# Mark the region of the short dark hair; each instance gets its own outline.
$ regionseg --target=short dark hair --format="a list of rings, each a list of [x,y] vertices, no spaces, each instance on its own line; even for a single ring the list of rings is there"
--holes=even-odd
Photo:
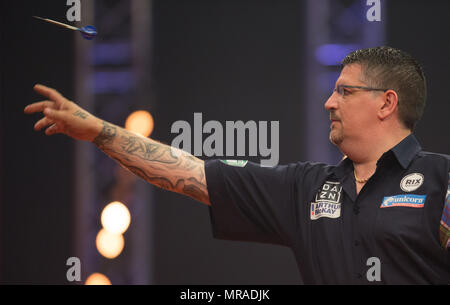
[[[379,47],[369,48],[355,51],[346,56],[342,62],[342,67],[355,63],[361,65],[364,80],[372,86],[394,90],[397,94],[399,99],[398,112],[400,121],[412,132],[423,114],[426,103],[426,79],[422,68],[418,62],[410,55],[403,51],[391,47],[383,46]]]

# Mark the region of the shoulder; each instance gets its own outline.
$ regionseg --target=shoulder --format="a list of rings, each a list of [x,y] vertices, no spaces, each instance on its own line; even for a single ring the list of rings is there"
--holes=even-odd
[[[450,155],[439,153],[425,151],[421,151],[418,153],[418,157],[421,158],[425,159],[426,161],[433,162],[439,162],[450,163]]]
[[[298,162],[270,167],[266,167],[254,162],[250,162],[238,160],[221,160],[216,159],[212,160],[206,160],[205,165],[207,172],[212,171],[220,172],[221,175],[226,174],[253,175],[261,177],[264,176],[282,176],[286,175],[292,178],[306,178],[314,180],[320,176],[326,176],[331,174],[335,167],[324,163],[306,161],[308,162]]]
[[[438,175],[444,177],[444,180],[447,180],[450,174],[450,155],[439,153],[424,151],[420,151],[417,155],[416,159],[413,162],[420,168],[424,170],[432,171],[437,173],[441,173]]]

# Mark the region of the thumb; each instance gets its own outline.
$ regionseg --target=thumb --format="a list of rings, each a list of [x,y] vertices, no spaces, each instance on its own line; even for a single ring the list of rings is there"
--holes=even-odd
[[[64,115],[63,111],[55,110],[56,109],[45,108],[43,112],[46,117],[54,121],[64,121],[65,119],[65,113]]]

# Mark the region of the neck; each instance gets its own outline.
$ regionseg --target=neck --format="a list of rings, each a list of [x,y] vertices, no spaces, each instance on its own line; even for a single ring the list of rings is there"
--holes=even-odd
[[[339,147],[343,153],[353,161],[355,173],[359,180],[365,180],[372,176],[375,172],[377,162],[381,156],[399,143],[411,133],[411,131],[404,129],[397,129],[397,132],[388,132],[378,135],[368,133],[365,138],[359,139],[357,141],[345,143],[343,142]]]

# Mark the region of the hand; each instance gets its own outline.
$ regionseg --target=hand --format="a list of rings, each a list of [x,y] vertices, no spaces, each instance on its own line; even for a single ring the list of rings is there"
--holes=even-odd
[[[93,141],[100,132],[102,128],[102,124],[101,120],[92,115],[74,103],[68,100],[57,91],[51,88],[39,84],[33,87],[38,94],[45,96],[48,100],[43,101],[31,104],[25,107],[24,112],[28,114],[39,112],[43,112],[44,117],[34,125],[34,129],[38,131],[49,126],[45,131],[45,135],[52,135],[62,133],[78,140]]]

